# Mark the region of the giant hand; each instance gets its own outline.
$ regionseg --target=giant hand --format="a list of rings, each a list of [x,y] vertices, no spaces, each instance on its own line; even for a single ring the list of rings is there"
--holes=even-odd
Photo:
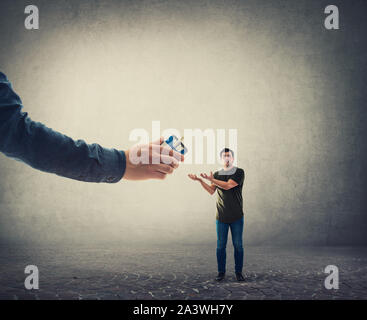
[[[131,180],[163,179],[165,179],[168,174],[172,174],[174,170],[178,168],[179,164],[179,161],[184,161],[184,156],[167,146],[160,146],[164,139],[162,136],[159,140],[146,144],[137,145],[126,151],[126,170],[124,175],[124,179]]]

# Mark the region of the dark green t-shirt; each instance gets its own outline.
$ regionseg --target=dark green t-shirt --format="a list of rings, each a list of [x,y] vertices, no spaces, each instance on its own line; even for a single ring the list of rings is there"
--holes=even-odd
[[[243,204],[242,191],[245,175],[244,170],[240,168],[234,167],[229,170],[220,169],[222,170],[216,171],[213,175],[215,179],[223,181],[227,181],[231,179],[238,183],[238,185],[228,190],[225,190],[217,186],[217,212],[216,219],[224,223],[231,223],[239,219],[243,216]]]

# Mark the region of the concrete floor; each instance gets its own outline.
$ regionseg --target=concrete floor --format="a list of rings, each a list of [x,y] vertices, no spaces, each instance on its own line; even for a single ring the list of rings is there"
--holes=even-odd
[[[65,245],[31,246],[0,244],[0,299],[209,299],[367,299],[367,250],[363,247],[313,247],[291,248],[267,247],[245,247],[245,273],[247,282],[236,283],[233,272],[233,248],[229,244],[227,248],[227,278],[220,283],[215,282],[216,270],[215,243],[211,245],[178,245],[162,246],[150,244],[142,244],[134,246],[121,244],[103,245]],[[25,276],[24,268],[31,264],[39,267],[39,290],[25,290],[24,283]],[[339,289],[326,290],[324,286],[324,280],[327,275],[323,271],[326,266],[331,264],[339,267]]]

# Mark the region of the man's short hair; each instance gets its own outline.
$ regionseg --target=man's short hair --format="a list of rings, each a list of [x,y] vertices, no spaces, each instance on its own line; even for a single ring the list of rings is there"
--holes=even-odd
[[[222,157],[222,154],[227,152],[231,152],[232,156],[233,157],[234,157],[234,153],[231,149],[227,148],[224,148],[220,153],[220,157]]]

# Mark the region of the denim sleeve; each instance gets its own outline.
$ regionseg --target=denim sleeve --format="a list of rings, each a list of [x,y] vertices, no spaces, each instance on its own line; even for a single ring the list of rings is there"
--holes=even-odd
[[[126,159],[125,152],[120,150],[104,148],[97,144],[88,144],[82,140],[75,140],[65,135],[55,131],[38,122],[32,121],[26,112],[22,112],[22,103],[20,97],[14,92],[10,83],[5,75],[0,72],[0,151],[7,156],[14,158],[27,164],[36,169],[72,179],[88,182],[99,182],[114,183],[119,181],[123,177],[126,167]]]

